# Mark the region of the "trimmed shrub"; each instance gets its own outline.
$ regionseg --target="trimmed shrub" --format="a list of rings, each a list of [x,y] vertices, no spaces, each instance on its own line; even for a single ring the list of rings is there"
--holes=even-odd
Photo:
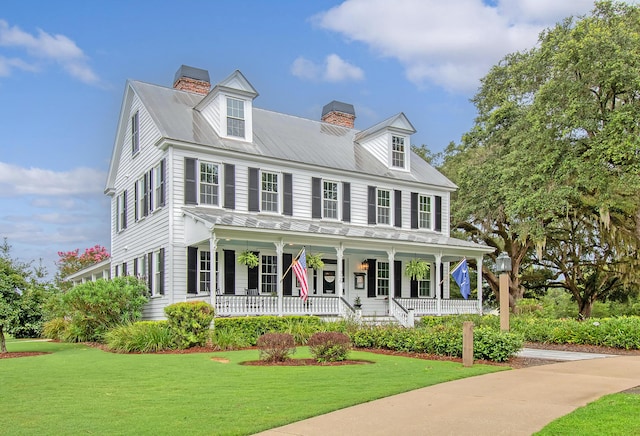
[[[117,277],[111,280],[102,279],[77,285],[60,296],[60,309],[70,324],[60,339],[73,342],[86,341],[103,341],[103,335],[110,329],[116,326],[133,322],[140,319],[143,305],[148,301],[146,297],[147,287],[145,283],[133,277]]]
[[[313,334],[307,343],[311,353],[318,362],[333,362],[346,360],[351,346],[351,341],[348,335],[340,332],[321,332]]]
[[[287,316],[283,317],[271,316],[255,316],[251,317],[217,318],[214,323],[214,331],[218,334],[222,335],[224,330],[230,330],[235,333],[239,333],[249,342],[247,346],[255,346],[259,337],[265,333],[276,332],[286,332],[294,335],[294,339],[298,345],[304,345],[306,338],[319,331],[324,331],[327,324],[318,317],[310,316]]]
[[[176,345],[174,334],[170,328],[167,321],[140,321],[130,324],[116,327],[106,333],[105,338],[107,344],[110,349],[121,352],[154,352],[175,349]]]
[[[260,350],[260,359],[269,362],[282,362],[290,359],[290,355],[295,352],[295,345],[293,335],[286,333],[267,333],[260,336],[257,341],[257,345]]]
[[[214,309],[209,303],[199,301],[176,303],[165,307],[164,311],[167,316],[169,328],[173,331],[178,348],[185,349],[195,346],[204,346],[209,338],[209,331],[214,315]]]
[[[523,345],[522,336],[514,333],[499,331],[489,327],[482,326],[474,329],[474,341],[473,345],[474,353],[474,358],[499,362],[506,361],[521,349]]]

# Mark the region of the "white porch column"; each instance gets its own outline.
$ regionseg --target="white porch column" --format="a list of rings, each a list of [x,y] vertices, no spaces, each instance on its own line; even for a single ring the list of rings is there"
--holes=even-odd
[[[336,292],[337,296],[342,297],[344,292],[344,283],[341,278],[344,276],[343,265],[344,247],[341,242],[340,247],[336,248],[337,256],[337,276],[336,281],[337,279]]]
[[[441,276],[442,253],[435,255],[436,281],[436,311],[438,316],[442,315],[441,302],[441,288],[443,280]]]
[[[483,313],[483,308],[482,297],[483,299],[482,290],[482,272],[483,258],[484,257],[480,256],[476,258],[477,270],[477,288],[478,308],[478,312],[481,316]]]
[[[216,256],[217,244],[218,240],[215,236],[215,234],[212,230],[209,240],[210,266],[209,274],[210,290],[210,303],[214,308],[216,303],[217,291],[217,283],[216,260]]]
[[[394,290],[395,282],[395,270],[394,263],[396,251],[394,247],[393,249],[387,250],[389,267],[389,284],[388,307],[388,314],[391,315],[393,302],[392,299],[394,295],[395,289]]]
[[[283,273],[282,257],[283,253],[284,243],[281,239],[280,241],[274,243],[276,248],[277,258],[277,276],[279,279],[277,282],[278,313],[279,316],[282,316],[283,312],[283,283],[282,279]]]

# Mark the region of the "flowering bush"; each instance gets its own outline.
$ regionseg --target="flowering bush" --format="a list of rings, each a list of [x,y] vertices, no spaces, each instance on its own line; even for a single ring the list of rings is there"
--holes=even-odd
[[[80,255],[80,250],[78,249],[66,252],[60,251],[58,253],[59,259],[57,263],[60,275],[63,278],[80,270],[86,267],[100,262],[110,257],[110,255],[106,249],[106,248],[96,244],[95,246],[85,249],[84,253]]]

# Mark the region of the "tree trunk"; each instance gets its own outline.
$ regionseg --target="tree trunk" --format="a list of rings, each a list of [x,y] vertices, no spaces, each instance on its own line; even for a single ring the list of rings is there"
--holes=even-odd
[[[590,317],[591,315],[593,305],[593,301],[589,298],[585,299],[584,299],[579,302],[579,318],[582,319],[586,319]]]
[[[0,325],[0,353],[6,353],[8,352],[6,348],[6,343],[2,325]]]

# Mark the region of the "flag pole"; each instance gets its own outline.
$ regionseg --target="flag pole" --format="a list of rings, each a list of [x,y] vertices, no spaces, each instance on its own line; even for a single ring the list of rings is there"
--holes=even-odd
[[[293,264],[294,263],[292,262],[287,269],[280,280],[282,282],[287,274],[290,270],[292,268]],[[295,257],[293,262],[298,261],[297,260],[302,252],[305,248],[305,246],[303,246],[303,247]]]

